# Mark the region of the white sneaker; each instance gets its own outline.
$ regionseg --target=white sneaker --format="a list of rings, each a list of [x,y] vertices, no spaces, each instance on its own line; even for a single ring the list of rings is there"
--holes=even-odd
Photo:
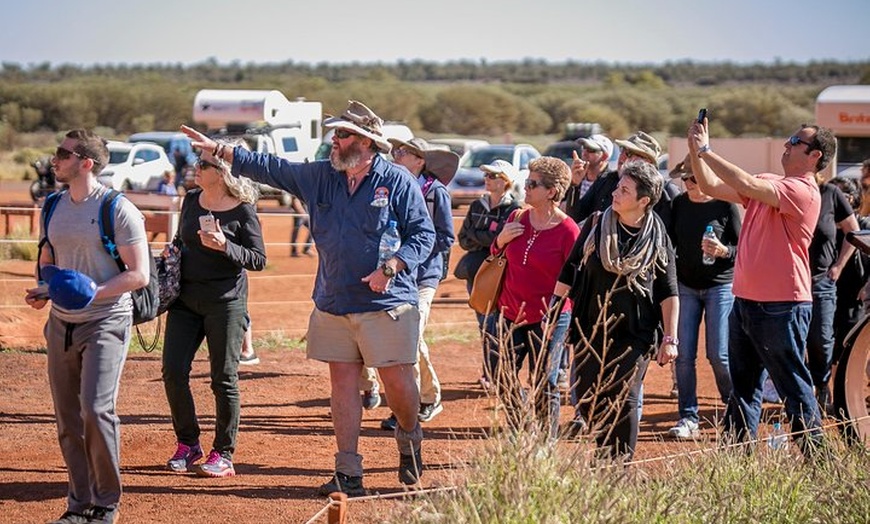
[[[699,433],[699,424],[687,418],[682,418],[674,427],[670,428],[668,432],[671,437],[679,439],[691,439],[697,437]]]

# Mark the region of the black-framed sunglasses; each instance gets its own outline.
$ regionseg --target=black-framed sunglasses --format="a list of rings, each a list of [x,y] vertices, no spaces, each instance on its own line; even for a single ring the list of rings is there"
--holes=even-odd
[[[335,136],[340,139],[346,139],[352,136],[356,136],[356,134],[345,129],[340,129],[340,128],[335,130]]]
[[[203,170],[209,168],[219,169],[219,166],[210,162],[206,161],[201,158],[199,159],[198,159],[195,165],[201,170]]]
[[[792,135],[794,136],[789,137],[788,142],[791,146],[795,146],[799,144],[802,144],[808,147],[808,152],[816,148],[816,144],[814,143],[803,140],[797,135]]]
[[[526,189],[534,189],[538,187],[541,187],[546,188],[545,184],[543,182],[535,180],[529,179],[527,179],[524,185]]]
[[[694,184],[697,184],[697,180],[694,176],[683,177],[683,181],[690,181]]]
[[[89,158],[89,157],[68,149],[58,146],[56,149],[54,156],[60,160],[66,160],[71,156],[75,156],[82,160]]]

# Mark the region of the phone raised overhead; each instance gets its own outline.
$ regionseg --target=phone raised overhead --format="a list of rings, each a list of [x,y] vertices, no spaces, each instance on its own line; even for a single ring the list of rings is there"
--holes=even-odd
[[[707,109],[705,108],[701,108],[698,114],[697,122],[702,124],[707,117]]]

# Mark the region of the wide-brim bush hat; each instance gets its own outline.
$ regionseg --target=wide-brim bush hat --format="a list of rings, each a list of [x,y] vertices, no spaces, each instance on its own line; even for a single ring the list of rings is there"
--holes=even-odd
[[[449,184],[457,172],[460,158],[457,154],[444,147],[432,145],[422,138],[416,137],[406,141],[392,138],[388,140],[394,148],[404,147],[418,157],[423,158],[425,163],[424,172],[429,172],[438,180],[445,185]]]
[[[687,154],[684,160],[678,163],[669,173],[669,177],[672,179],[681,178],[679,179],[685,180],[693,176],[692,168],[690,158]]]
[[[380,151],[384,153],[389,153],[391,149],[390,143],[383,135],[382,130],[383,120],[378,116],[369,108],[360,102],[353,100],[349,100],[347,109],[341,115],[336,117],[329,115],[322,125],[327,128],[343,128],[370,139],[375,143]]]
[[[627,139],[623,140],[616,140],[615,143],[622,148],[647,159],[651,162],[656,164],[661,153],[661,147],[657,140],[650,135],[642,131],[638,131]]]

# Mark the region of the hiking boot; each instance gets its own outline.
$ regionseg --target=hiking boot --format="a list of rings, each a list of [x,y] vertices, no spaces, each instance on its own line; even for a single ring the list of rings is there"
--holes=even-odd
[[[57,519],[49,522],[46,524],[87,524],[91,522],[86,514],[71,511],[67,511]]]
[[[417,484],[422,476],[423,466],[420,448],[412,454],[400,454],[400,460],[398,474],[399,480],[402,484],[409,485]]]
[[[381,405],[381,397],[378,390],[374,389],[364,391],[362,398],[362,405],[365,410],[371,410],[375,409]]]
[[[176,451],[167,464],[170,470],[177,472],[184,472],[191,471],[195,462],[203,457],[203,451],[198,443],[191,446],[178,442]]]
[[[336,471],[330,481],[321,485],[318,492],[321,496],[327,496],[332,493],[338,492],[342,492],[351,497],[365,496],[367,493],[362,482],[362,476],[349,476]]]
[[[674,427],[670,428],[668,432],[671,437],[679,439],[689,439],[696,438],[699,434],[699,424],[687,418],[682,418]]]
[[[222,456],[219,452],[212,450],[209,454],[207,460],[202,464],[197,472],[198,476],[213,477],[227,477],[234,476],[235,473],[232,461]]]
[[[240,355],[239,365],[256,365],[260,363],[260,360],[254,352],[249,355]]]
[[[117,507],[114,508],[95,506],[88,510],[89,519],[87,522],[91,524],[115,524],[119,518],[119,512]]]
[[[395,431],[397,426],[397,420],[395,414],[391,413],[390,417],[381,421],[380,425],[381,429],[389,431]]]
[[[443,411],[443,407],[440,401],[435,403],[426,403],[422,404],[419,411],[418,416],[419,421],[424,422],[429,422],[436,416]]]

